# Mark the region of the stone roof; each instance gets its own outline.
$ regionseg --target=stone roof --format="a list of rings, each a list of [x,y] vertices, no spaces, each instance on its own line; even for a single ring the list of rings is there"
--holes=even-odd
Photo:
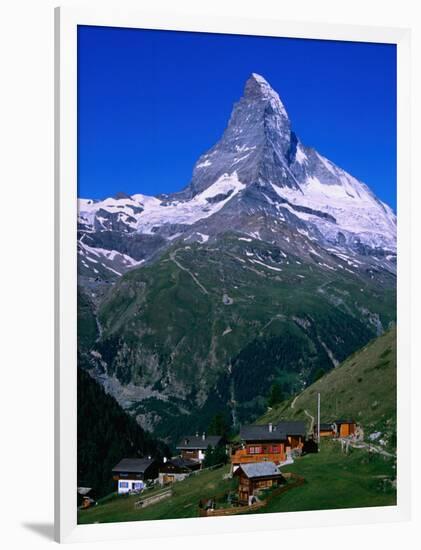
[[[249,479],[252,478],[268,477],[275,476],[282,476],[282,475],[278,467],[272,462],[258,462],[256,463],[241,464],[239,467]]]

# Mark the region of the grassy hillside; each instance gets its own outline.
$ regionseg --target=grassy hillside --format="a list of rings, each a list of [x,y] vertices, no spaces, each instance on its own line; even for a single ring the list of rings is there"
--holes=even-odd
[[[342,454],[339,442],[326,441],[322,444],[320,453],[307,455],[297,459],[295,463],[282,469],[285,472],[293,472],[305,477],[306,484],[273,498],[259,513],[313,510],[374,506],[396,505],[396,491],[391,483],[395,477],[394,460],[377,455],[370,454],[365,450],[351,449],[349,454]],[[205,471],[173,485],[173,497],[142,509],[135,509],[134,505],[140,496],[122,496],[112,495],[104,499],[94,508],[80,511],[78,515],[78,523],[100,523],[198,517],[198,504],[200,499],[211,498],[217,495],[236,489],[238,481],[222,478],[230,470],[228,465],[212,471]],[[151,495],[158,490],[151,490],[144,495]]]
[[[317,393],[321,394],[321,422],[331,421],[343,417],[352,417],[363,426],[366,435],[375,431],[380,431],[386,435],[390,445],[394,445],[396,425],[396,326],[370,342],[361,349],[350,356],[339,366],[323,376],[296,397],[285,402],[270,410],[259,419],[259,423],[274,422],[284,419],[298,419],[307,418],[310,424],[310,419],[305,411],[316,418],[317,410]]]
[[[267,507],[259,511],[259,513],[322,510],[342,508],[354,508],[396,505],[396,491],[391,482],[396,476],[394,459],[386,458],[377,454],[370,454],[365,450],[351,449],[348,455],[342,454],[339,442],[329,440],[322,442],[320,452],[316,454],[310,454],[297,459],[295,463],[282,469],[283,471],[297,473],[305,478],[306,483],[270,501]]]
[[[201,472],[173,485],[173,496],[169,499],[160,502],[143,509],[136,510],[133,505],[140,499],[139,495],[121,496],[114,495],[99,502],[96,507],[79,512],[78,523],[92,523],[96,522],[103,523],[121,521],[128,521],[183,518],[198,517],[198,501],[203,498],[211,498],[220,493],[230,490],[233,485],[233,480],[222,479],[224,475],[228,473],[230,466],[228,465],[221,468]],[[162,490],[161,489],[147,491],[144,496],[149,496]]]

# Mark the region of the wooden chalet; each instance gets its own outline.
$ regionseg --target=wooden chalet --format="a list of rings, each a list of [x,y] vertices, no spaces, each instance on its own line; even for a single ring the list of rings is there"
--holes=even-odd
[[[260,490],[277,486],[286,482],[277,465],[272,462],[259,462],[257,463],[241,464],[234,473],[234,476],[239,478],[239,487],[238,492],[239,502],[245,504],[252,504],[252,497],[256,495]]]
[[[200,461],[179,457],[175,457],[164,461],[159,470],[159,482],[161,485],[165,485],[182,480],[189,476],[192,472],[200,469],[201,465]]]
[[[278,464],[284,462],[292,449],[302,448],[306,433],[304,421],[284,421],[275,425],[271,423],[263,425],[246,425],[241,427],[240,433],[241,447],[234,450],[231,455],[231,460],[234,470],[241,464],[269,461]]]
[[[144,488],[146,480],[153,480],[159,477],[159,462],[154,459],[148,458],[139,458],[131,459],[125,458],[120,461],[112,470],[114,480],[117,481],[117,486],[118,494],[122,494],[134,492],[140,492]]]
[[[205,432],[201,436],[197,433],[193,436],[186,436],[177,444],[176,449],[180,452],[180,456],[184,459],[197,460],[195,461],[203,462],[208,447],[214,448],[219,445],[222,445],[223,441],[221,436],[206,436]]]
[[[336,437],[347,437],[354,434],[356,430],[356,422],[352,419],[340,419],[333,422],[333,426],[334,432]]]

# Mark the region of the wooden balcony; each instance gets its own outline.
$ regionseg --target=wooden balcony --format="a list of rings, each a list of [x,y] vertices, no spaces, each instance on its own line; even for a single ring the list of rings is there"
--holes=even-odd
[[[285,461],[286,457],[285,452],[274,453],[270,453],[248,454],[246,449],[239,449],[231,454],[231,463],[236,464],[253,463],[258,462],[269,461],[277,463]]]

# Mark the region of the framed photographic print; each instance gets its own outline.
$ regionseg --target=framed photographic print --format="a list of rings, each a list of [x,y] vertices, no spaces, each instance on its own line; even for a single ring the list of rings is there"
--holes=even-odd
[[[328,25],[263,20],[221,19],[59,8],[56,12],[56,536],[62,542],[401,520],[409,515],[409,349],[409,30]]]

